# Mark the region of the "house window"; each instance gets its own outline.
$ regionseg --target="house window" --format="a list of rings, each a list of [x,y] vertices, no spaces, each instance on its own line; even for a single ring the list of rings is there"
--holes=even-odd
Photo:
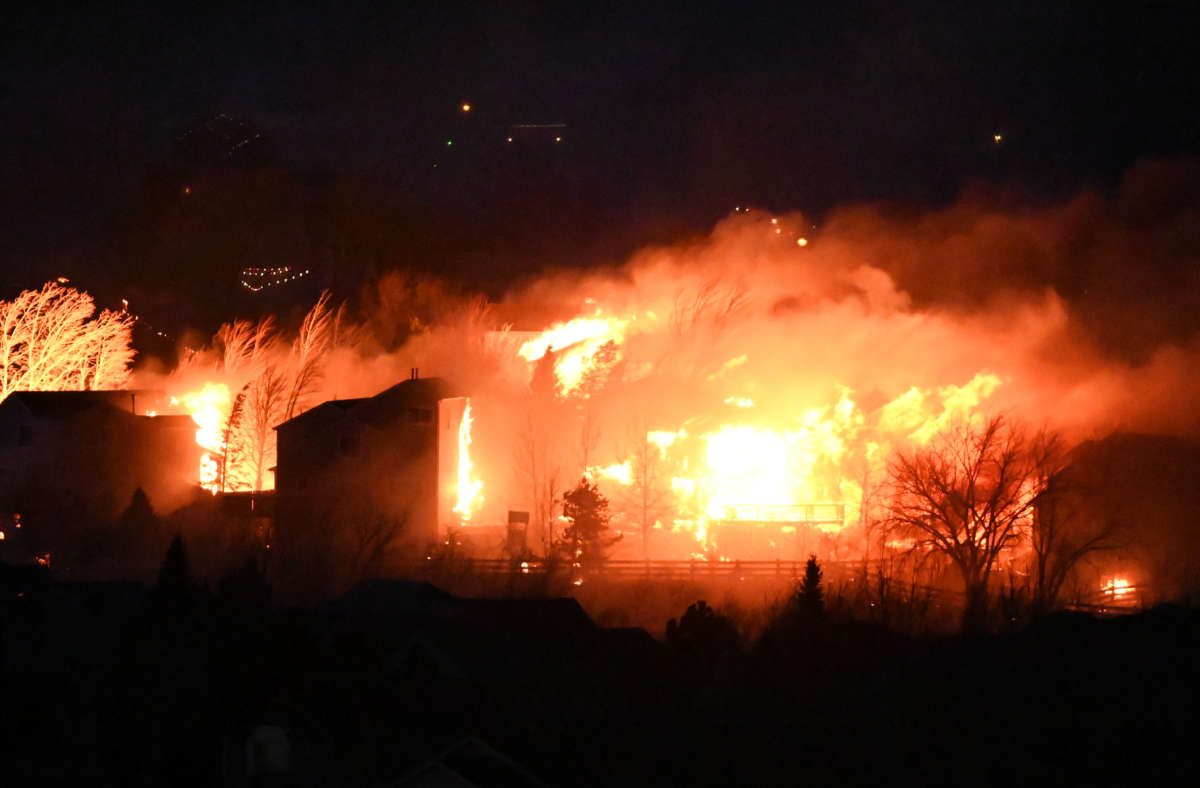
[[[427,424],[433,422],[433,410],[425,408],[409,408],[407,412],[407,422],[412,423]]]

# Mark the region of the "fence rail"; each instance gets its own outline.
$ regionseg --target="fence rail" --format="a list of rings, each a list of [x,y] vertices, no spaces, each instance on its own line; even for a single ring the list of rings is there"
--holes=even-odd
[[[778,577],[799,578],[804,574],[806,560],[709,561],[696,560],[610,560],[597,567],[584,570],[585,574],[615,579],[693,579],[716,578]],[[516,561],[505,559],[456,559],[432,559],[404,567],[420,574],[435,574],[441,572],[470,573],[486,575],[541,574],[552,569],[566,570],[562,564],[552,566],[540,561]],[[822,561],[821,566],[825,574],[861,571],[864,566],[863,560],[851,561]]]
[[[455,557],[413,562],[397,567],[404,576],[435,580],[449,576],[510,577],[524,576],[537,577],[552,572],[613,580],[733,581],[774,578],[796,580],[804,576],[806,560],[752,560],[708,561],[700,559],[682,560],[610,560],[597,567],[571,571],[562,563],[552,564],[537,560],[524,561]],[[1127,612],[1143,607],[1148,586],[1132,585],[1121,589],[1105,588],[1087,598],[1062,603],[1068,609],[1104,614]],[[866,573],[874,584],[879,560],[821,561],[821,567],[826,581],[855,581]],[[937,585],[898,583],[895,588],[905,593],[923,593],[945,602],[962,603],[963,591]],[[1003,577],[997,572],[997,584],[992,590],[994,601],[999,604],[1004,594]]]

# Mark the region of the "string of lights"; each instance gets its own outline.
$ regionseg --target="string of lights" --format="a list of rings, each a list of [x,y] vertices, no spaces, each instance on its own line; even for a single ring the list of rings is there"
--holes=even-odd
[[[258,293],[265,289],[283,284],[303,278],[311,273],[311,269],[297,270],[293,273],[293,269],[289,266],[280,266],[278,267],[250,267],[241,269],[241,286],[249,292]]]

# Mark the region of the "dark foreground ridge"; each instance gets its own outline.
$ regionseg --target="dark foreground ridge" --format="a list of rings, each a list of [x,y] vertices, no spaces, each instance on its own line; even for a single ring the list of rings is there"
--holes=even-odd
[[[302,610],[274,608],[252,566],[226,577],[215,594],[189,585],[166,568],[154,590],[132,583],[57,583],[39,569],[4,566],[2,588],[4,716],[0,733],[0,782],[6,785],[475,785],[479,786],[594,785],[962,784],[977,785],[1112,783],[1193,774],[1200,613],[1175,605],[1106,620],[1069,612],[1046,616],[1015,632],[975,638],[910,638],[801,605],[781,611],[753,644],[745,644],[721,614],[699,603],[669,626],[666,645],[639,629],[602,629],[572,599],[473,599],[454,596],[426,583],[370,580],[318,608]]]

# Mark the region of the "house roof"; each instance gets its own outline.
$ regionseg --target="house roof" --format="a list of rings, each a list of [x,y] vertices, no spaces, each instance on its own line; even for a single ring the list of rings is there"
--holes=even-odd
[[[388,784],[400,788],[529,788],[543,788],[547,785],[510,758],[497,751],[479,739],[472,737],[466,737],[448,747],[431,760],[411,771],[396,782]]]
[[[450,602],[456,602],[457,598],[430,583],[403,580],[371,579],[362,581],[328,604],[328,611],[336,615],[343,614],[374,616],[404,614],[415,612],[428,613],[432,608]]]
[[[498,631],[525,636],[551,631],[557,636],[569,634],[579,637],[594,636],[600,630],[576,599],[568,597],[552,598],[463,598],[459,600],[459,613],[463,618],[471,620],[476,628],[482,631]]]
[[[440,378],[418,378],[403,381],[383,391],[354,408],[350,415],[358,420],[377,426],[381,426],[403,416],[406,410],[413,407],[434,407],[439,400],[459,396],[448,382]]]
[[[356,399],[335,400],[327,401],[308,410],[295,417],[276,426],[275,430],[315,424],[325,421],[335,421],[345,417],[345,414],[361,403],[366,402],[366,398],[354,398]]]
[[[41,418],[61,418],[73,416],[96,407],[109,407],[132,413],[136,412],[139,398],[144,403],[156,403],[164,397],[162,391],[144,390],[102,390],[98,391],[20,391],[11,393],[4,402],[12,401],[21,403],[35,416]]]
[[[408,408],[417,407],[433,408],[439,400],[460,396],[451,384],[440,378],[415,378],[403,381],[371,397],[328,401],[276,426],[275,430],[287,430],[328,420],[353,419],[361,423],[377,426],[382,426],[403,417]]]

